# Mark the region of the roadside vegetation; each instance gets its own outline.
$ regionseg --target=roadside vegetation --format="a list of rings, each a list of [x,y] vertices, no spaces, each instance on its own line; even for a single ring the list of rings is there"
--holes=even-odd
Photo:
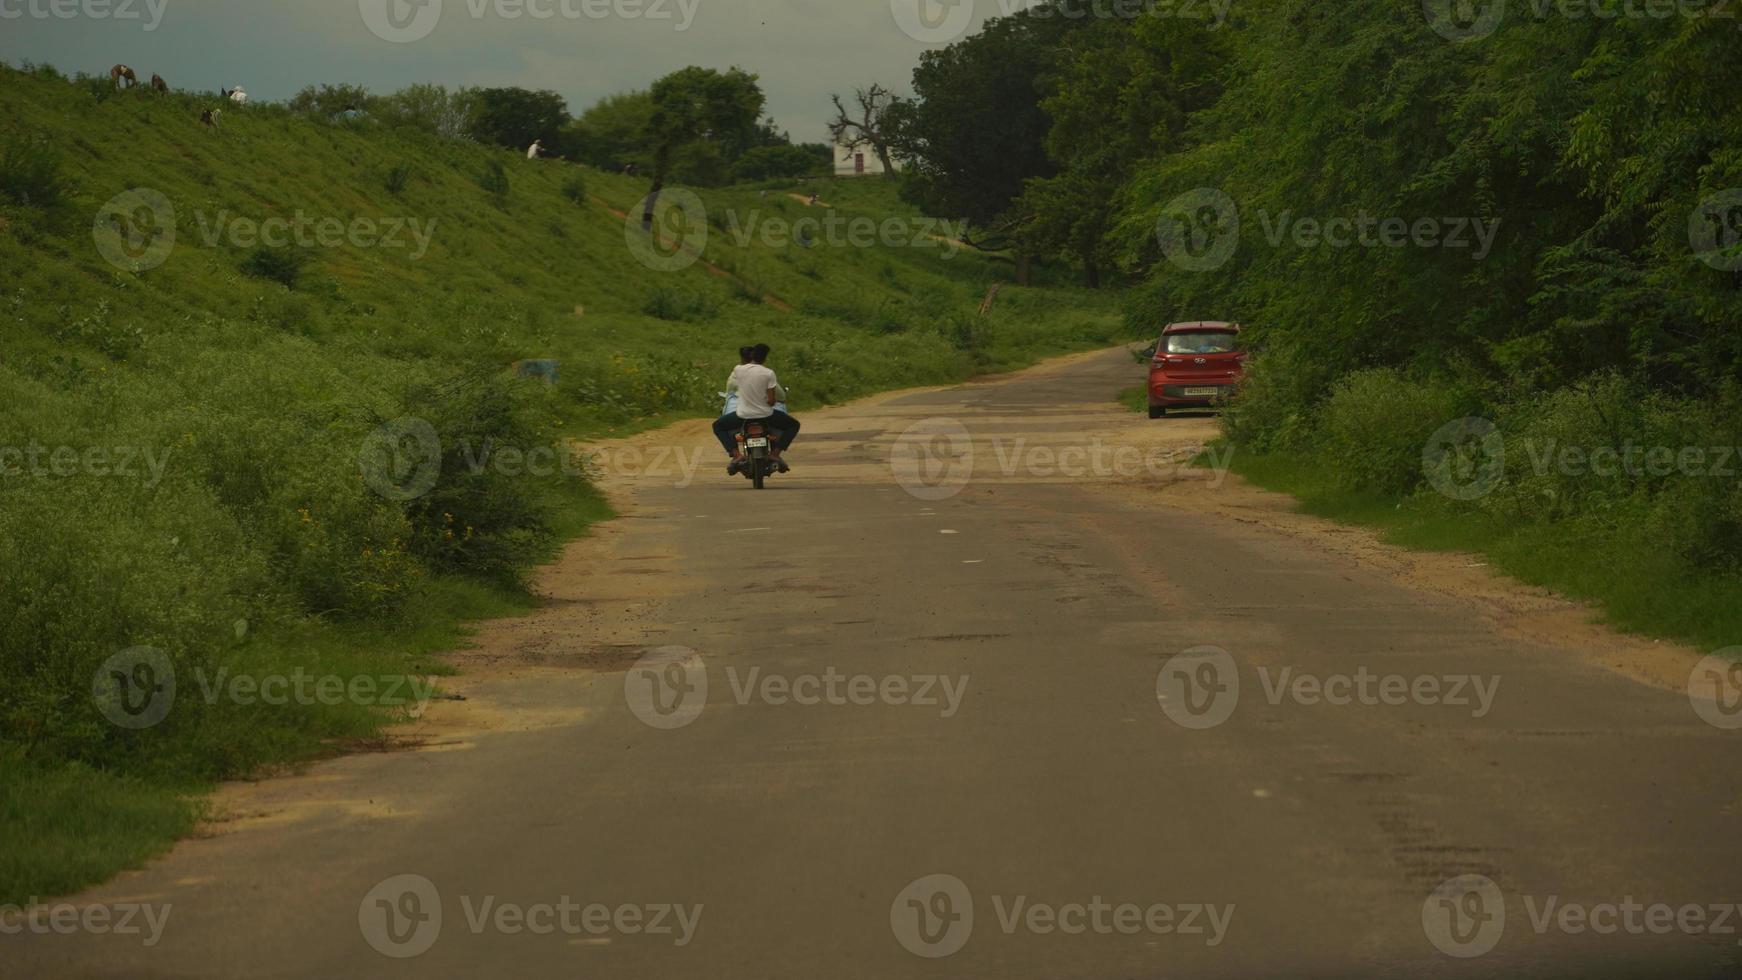
[[[740,231],[748,224],[829,214],[792,198],[818,192],[840,217],[920,222],[889,185],[785,183],[703,190],[708,236],[698,260],[668,272],[645,265],[622,216],[637,210],[650,181],[464,140],[434,96],[395,111],[345,113],[341,105],[227,107],[216,129],[198,121],[216,94],[115,92],[108,82],[37,67],[0,71],[0,447],[0,547],[0,873],[0,903],[70,891],[156,854],[197,818],[199,794],[218,780],[377,742],[381,727],[417,706],[410,697],[269,705],[208,696],[201,682],[226,677],[424,678],[443,672],[433,653],[464,642],[463,622],[527,607],[526,572],[607,511],[582,472],[477,464],[484,451],[562,451],[567,441],[709,412],[741,343],[769,342],[798,412],[897,385],[942,383],[1124,338],[1115,298],[1063,287],[1007,288],[990,314],[976,314],[989,284],[1010,279],[1010,262],[929,241],[910,247],[813,239],[810,247]],[[173,711],[137,730],[112,724],[92,695],[110,658],[145,647],[163,653],[178,679]],[[439,437],[439,471],[426,491],[403,498],[383,491],[365,461],[410,418]],[[270,218],[344,224],[332,245],[272,247],[254,234]],[[149,262],[165,227],[122,193],[143,187],[172,206],[173,248]],[[401,456],[387,452],[390,489],[399,488]],[[102,239],[126,246],[116,263],[97,246]]]
[[[921,57],[913,98],[890,108],[892,142],[917,158],[906,193],[934,209],[975,216],[975,238],[1004,241],[1030,258],[1072,263],[1086,282],[1128,281],[1132,332],[1151,338],[1169,321],[1238,320],[1253,354],[1248,385],[1224,418],[1237,468],[1329,515],[1380,522],[1405,542],[1480,550],[1517,576],[1600,602],[1617,625],[1718,647],[1742,644],[1742,151],[1742,32],[1716,6],[1596,17],[1581,4],[1543,7],[1280,0],[1106,18],[1082,0],[1059,0]],[[990,108],[1008,123],[989,139],[973,116]]]

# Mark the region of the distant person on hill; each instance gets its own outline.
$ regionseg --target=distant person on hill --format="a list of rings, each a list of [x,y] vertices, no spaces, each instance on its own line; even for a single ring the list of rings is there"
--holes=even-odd
[[[544,155],[544,152],[541,140],[535,140],[528,148],[526,155],[528,160],[535,160]]]

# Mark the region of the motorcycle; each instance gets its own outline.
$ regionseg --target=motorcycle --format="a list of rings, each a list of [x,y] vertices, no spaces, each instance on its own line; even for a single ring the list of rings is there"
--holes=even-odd
[[[767,427],[764,420],[742,420],[735,437],[738,449],[738,457],[743,460],[740,472],[751,481],[755,490],[764,489],[767,478],[780,471],[779,465],[772,455],[775,433]],[[720,396],[726,400],[723,414],[734,414],[737,406],[737,396],[721,392]],[[776,407],[783,411],[785,407],[783,402]]]

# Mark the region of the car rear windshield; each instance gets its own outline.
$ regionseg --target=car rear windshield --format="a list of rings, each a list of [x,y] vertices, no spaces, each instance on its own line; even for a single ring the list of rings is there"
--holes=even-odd
[[[1228,332],[1214,331],[1188,332],[1170,334],[1165,338],[1167,352],[1173,354],[1214,354],[1234,352],[1237,335]]]

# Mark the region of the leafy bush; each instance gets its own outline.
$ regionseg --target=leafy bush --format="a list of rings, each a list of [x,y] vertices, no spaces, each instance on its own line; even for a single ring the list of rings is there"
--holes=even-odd
[[[413,174],[413,169],[408,163],[400,163],[390,168],[386,173],[383,179],[383,185],[388,192],[396,196],[403,192]]]
[[[22,205],[48,209],[60,203],[66,189],[61,174],[61,156],[46,140],[9,139],[0,155],[0,194]]]
[[[310,258],[306,250],[294,247],[280,247],[258,246],[241,263],[241,271],[248,275],[280,283],[287,288],[293,289],[297,286],[303,271]]]
[[[562,186],[561,191],[566,198],[578,205],[586,204],[587,192],[586,182],[579,173],[569,176]]]
[[[1404,494],[1412,491],[1424,481],[1423,452],[1433,434],[1449,423],[1466,416],[1478,407],[1472,398],[1451,386],[1437,381],[1416,381],[1394,369],[1382,368],[1356,372],[1337,382],[1321,411],[1321,429],[1327,461],[1353,489],[1389,494]]]
[[[718,314],[718,306],[708,297],[701,294],[684,292],[662,287],[652,291],[643,307],[643,312],[650,316],[669,321],[683,321],[710,318]]]
[[[502,160],[493,158],[485,164],[484,170],[477,176],[477,183],[484,190],[497,198],[498,204],[505,203],[510,191],[510,181]]]

